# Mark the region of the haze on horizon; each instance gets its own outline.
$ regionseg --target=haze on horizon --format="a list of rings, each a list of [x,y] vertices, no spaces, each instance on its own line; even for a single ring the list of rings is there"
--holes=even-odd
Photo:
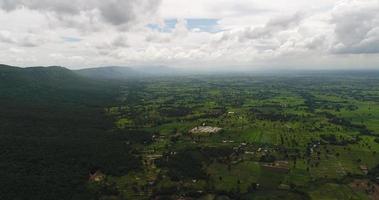
[[[58,65],[74,69],[109,65],[134,66],[162,65],[190,69],[231,69],[235,68],[260,69],[268,68],[273,69],[377,69],[379,65],[379,0],[321,0],[317,1],[301,0],[292,0],[281,3],[274,0],[261,1],[257,0],[120,0],[103,1],[93,0],[0,0],[0,59],[2,63],[19,66]]]

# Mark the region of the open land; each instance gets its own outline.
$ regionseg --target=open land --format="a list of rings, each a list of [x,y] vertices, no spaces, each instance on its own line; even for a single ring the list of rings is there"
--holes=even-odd
[[[119,177],[110,177],[109,181],[118,186],[120,194],[132,198],[151,198],[162,199],[166,198],[211,199],[221,196],[232,199],[371,199],[376,193],[378,173],[371,172],[379,165],[379,86],[379,78],[348,77],[313,77],[309,76],[295,77],[254,77],[234,76],[223,77],[209,76],[207,77],[184,77],[179,81],[175,78],[171,78],[144,80],[134,84],[126,84],[120,99],[120,105],[107,108],[108,114],[114,117],[121,133],[128,130],[136,130],[150,135],[144,143],[131,143],[141,154],[142,159],[152,159],[151,156],[160,155],[145,164],[142,171]],[[372,190],[355,185],[356,180],[370,182]]]

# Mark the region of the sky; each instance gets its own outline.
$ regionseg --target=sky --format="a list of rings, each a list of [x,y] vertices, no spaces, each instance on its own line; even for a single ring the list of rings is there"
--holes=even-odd
[[[162,65],[181,68],[196,69],[379,69],[379,0],[289,0],[285,1],[269,0],[99,0],[0,0],[0,63],[18,66],[39,66],[58,65],[73,69],[102,66],[139,66]]]

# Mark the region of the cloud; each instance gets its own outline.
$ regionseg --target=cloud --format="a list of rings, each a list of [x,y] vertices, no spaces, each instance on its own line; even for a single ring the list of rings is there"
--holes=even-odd
[[[160,0],[110,0],[106,1],[102,0],[89,0],[87,1],[81,0],[9,0],[0,0],[0,7],[6,11],[10,11],[23,8],[28,8],[28,9],[46,12],[50,12],[56,14],[60,19],[64,19],[65,17],[80,16],[86,15],[86,13],[97,13],[104,21],[116,26],[123,25],[128,25],[137,22],[145,17],[151,17],[157,10],[160,4]]]
[[[172,41],[172,39],[171,34],[165,33],[152,32],[147,35],[146,34],[145,40],[146,42],[153,43],[168,43]]]
[[[79,42],[83,40],[81,38],[66,36],[62,36],[61,38],[66,42]]]
[[[0,0],[0,45],[9,51],[0,51],[0,60],[9,64],[26,66],[31,65],[54,65],[86,67],[104,65],[156,65],[187,66],[192,68],[248,66],[252,67],[263,66],[267,67],[294,66],[300,67],[329,66],[354,67],[358,62],[363,66],[377,66],[379,49],[379,11],[378,0],[320,0],[316,1],[302,0],[292,0],[285,3],[279,3],[275,0],[246,0],[242,1],[228,0],[74,0]]]
[[[120,35],[115,38],[114,39],[111,43],[114,47],[129,47],[128,41],[126,36],[124,35]]]
[[[25,51],[21,49],[15,48],[10,48],[9,50],[10,52],[18,54],[19,53],[24,53]]]
[[[151,29],[145,38],[145,41],[155,43],[170,43],[175,42],[179,43],[181,42],[177,40],[181,40],[183,41],[188,36],[190,32],[188,24],[188,20],[182,19],[174,19],[176,20],[171,20],[167,21],[163,27],[160,27],[148,26],[148,29]]]
[[[26,47],[35,47],[40,45],[44,43],[46,41],[37,35],[30,33],[23,33],[18,35],[20,36],[16,37],[12,32],[6,30],[2,30],[1,32],[0,30],[0,42],[17,45],[17,46]]]
[[[36,47],[42,45],[46,42],[45,39],[41,38],[39,35],[31,34],[29,33],[22,37],[18,42],[19,45],[25,47]]]
[[[304,15],[301,13],[295,13],[297,14],[286,16],[282,16],[269,20],[267,24],[262,27],[251,28],[251,27],[246,28],[240,35],[240,40],[243,41],[246,39],[256,39],[266,37],[272,37],[274,33],[275,34],[288,29],[294,27],[298,26],[301,21],[304,20]]]
[[[335,7],[332,13],[332,22],[335,26],[334,33],[335,31],[335,39],[331,50],[335,53],[344,54],[356,54],[379,53],[379,1],[375,0],[345,0],[339,2]]]
[[[126,34],[114,34],[116,35],[101,36],[102,39],[95,38],[91,39],[90,43],[88,45],[89,48],[97,50],[95,52],[101,56],[108,56],[113,53],[113,52],[118,51],[121,49],[129,48],[130,46],[128,39]]]
[[[9,43],[15,43],[15,39],[12,36],[10,31],[2,30],[0,32],[0,42]]]
[[[262,54],[278,56],[277,55],[286,53],[303,51],[306,49],[317,49],[316,45],[316,36],[310,37],[300,31],[299,30],[302,22],[307,20],[304,13],[297,12],[293,14],[277,16],[267,20],[267,22],[260,26],[250,26],[237,30],[232,29],[232,30],[222,32],[214,44],[218,48],[222,46],[221,44],[228,45],[229,47],[233,47],[233,50],[237,49],[250,50],[249,56],[253,54],[262,56]]]

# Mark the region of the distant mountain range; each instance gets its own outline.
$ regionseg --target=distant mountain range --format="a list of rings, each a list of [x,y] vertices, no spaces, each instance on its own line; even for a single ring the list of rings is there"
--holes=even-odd
[[[0,64],[0,76],[3,81],[11,79],[20,81],[20,83],[24,82],[43,81],[49,81],[54,80],[58,82],[61,81],[65,81],[70,82],[70,80],[76,82],[79,76],[93,79],[104,79],[121,80],[133,78],[149,77],[154,76],[166,76],[179,74],[182,71],[164,66],[145,66],[133,67],[111,66],[92,68],[83,69],[77,70],[70,70],[66,68],[57,66],[39,67],[31,67],[23,68],[12,66]]]
[[[200,71],[182,70],[165,66],[140,66],[136,67],[118,66],[111,66],[73,70],[58,66],[40,67],[30,67],[24,68],[0,64],[0,88],[10,88],[20,86],[36,87],[43,85],[51,87],[55,86],[59,88],[77,88],[81,86],[86,87],[90,84],[91,85],[105,81],[113,80],[117,81],[150,77],[168,76],[183,75],[206,74],[232,75],[257,75],[261,74],[274,75],[286,75],[290,76],[297,75],[325,76],[332,75],[346,76],[351,75],[360,75],[369,77],[378,75],[379,71],[375,70],[318,70],[303,70],[274,71],[260,72],[258,71],[253,73],[252,71],[238,72],[217,70],[211,71]]]
[[[110,66],[105,67],[92,68],[77,70],[73,71],[82,76],[90,78],[101,79],[109,79],[120,80],[132,78],[146,77],[157,76],[167,76],[174,75],[180,73],[179,70],[164,66],[148,66],[132,67]]]
[[[117,81],[141,78],[163,76],[167,76],[179,74],[179,71],[168,67],[160,66],[156,66],[150,67],[146,66],[140,67],[124,67],[114,66],[93,68],[78,70],[72,70],[62,67],[57,66],[41,67],[28,67],[24,68],[0,64],[0,101],[14,101],[22,100],[24,103],[29,102],[47,103],[52,102],[58,102],[81,101],[83,96],[92,96],[100,101],[105,91],[109,92],[108,96],[112,95],[117,87]]]

